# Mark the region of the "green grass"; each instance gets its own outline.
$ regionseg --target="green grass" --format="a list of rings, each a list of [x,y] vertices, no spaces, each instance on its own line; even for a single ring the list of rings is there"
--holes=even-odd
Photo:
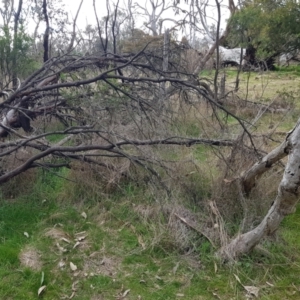
[[[260,299],[296,299],[299,295],[300,248],[299,221],[300,209],[284,221],[280,233],[279,243],[266,241],[264,245],[272,254],[269,258],[257,252],[244,257],[234,266],[223,265],[214,258],[214,250],[208,241],[203,238],[197,245],[192,254],[185,254],[177,248],[168,230],[168,221],[158,216],[151,222],[143,218],[134,208],[140,205],[150,205],[151,201],[143,189],[132,184],[125,185],[122,193],[115,193],[111,196],[93,197],[88,191],[84,203],[79,195],[71,199],[64,199],[66,186],[72,184],[62,180],[51,173],[41,173],[31,192],[12,201],[8,199],[1,199],[0,218],[0,277],[0,299],[38,299],[37,292],[41,284],[42,271],[45,275],[43,285],[48,286],[40,299],[58,299],[65,296],[69,297],[75,292],[74,299],[117,299],[129,291],[126,299],[201,299],[245,299],[246,291],[236,278],[235,274],[244,286],[255,286],[260,288]],[[20,253],[27,247],[31,247],[39,251],[42,267],[38,271],[20,264]],[[53,238],[45,233],[54,228],[61,231],[70,242],[65,242],[59,238]],[[81,232],[84,237],[79,246],[74,248],[76,234]],[[73,272],[70,268],[70,261],[77,266],[78,271]],[[66,251],[60,252],[57,243]],[[88,215],[86,219],[81,215],[82,211]],[[62,170],[63,175],[67,175],[67,170]],[[65,263],[62,267],[58,266],[59,262]],[[24,234],[25,230],[29,235],[28,239]]]
[[[284,74],[289,73],[289,74],[293,74],[297,76],[300,76],[300,65],[291,65],[289,66],[277,66],[275,69],[276,72]]]
[[[60,122],[58,121],[53,121],[48,124],[47,123],[48,130],[49,132],[54,131],[52,132],[58,131],[62,131],[66,129],[66,126]],[[54,133],[50,135],[45,136],[47,137],[46,138],[49,142],[54,143],[58,142],[63,139],[66,135],[64,134],[60,134]]]

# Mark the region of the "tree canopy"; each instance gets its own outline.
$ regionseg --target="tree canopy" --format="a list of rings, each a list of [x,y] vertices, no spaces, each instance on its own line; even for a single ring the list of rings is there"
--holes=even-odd
[[[271,0],[253,0],[253,1],[244,1],[242,8],[233,15],[230,20],[231,33],[228,41],[232,44],[239,44],[245,47],[251,45],[257,50],[256,54],[259,59],[264,59],[285,53],[292,52],[300,48],[300,24],[299,20],[300,10],[300,6],[299,2],[291,0],[284,1],[280,0],[275,1]]]

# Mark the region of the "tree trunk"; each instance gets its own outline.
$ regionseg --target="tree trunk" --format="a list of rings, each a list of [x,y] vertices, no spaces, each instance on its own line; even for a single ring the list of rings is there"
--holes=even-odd
[[[223,43],[226,39],[230,32],[230,28],[229,23],[228,21],[226,27],[221,36],[218,36],[213,44],[210,48],[209,50],[203,57],[200,61],[198,65],[193,73],[194,75],[198,76],[199,72],[204,69],[204,67],[207,62],[213,55],[217,47]],[[233,16],[235,14],[236,8],[233,0],[228,0],[228,8],[230,12],[230,16],[229,18]],[[201,16],[201,21],[204,26],[204,28],[206,28],[206,33],[208,33],[208,29],[205,25],[205,22],[203,22],[203,18]],[[197,0],[197,7],[200,15],[200,17],[202,13],[199,5]],[[220,3],[217,0],[216,3]]]
[[[17,47],[18,31],[18,27],[19,25],[21,12],[22,8],[23,0],[19,0],[18,10],[17,11],[14,16],[14,31],[13,48],[12,67],[12,73],[13,89],[17,89],[18,85],[17,70],[17,51],[18,53]]]
[[[169,56],[169,52],[170,36],[169,29],[166,29],[164,33],[163,50],[163,63],[162,61],[163,67],[163,71],[166,72],[168,71]],[[166,83],[164,82],[163,81],[160,85],[160,90],[159,107],[161,108],[163,107],[166,95]]]
[[[227,245],[221,248],[219,252],[220,257],[226,260],[232,260],[237,258],[240,256],[249,252],[266,236],[270,235],[276,231],[285,216],[294,212],[297,203],[299,199],[300,173],[300,119],[295,127],[289,134],[286,139],[286,142],[276,149],[274,157],[278,158],[287,152],[289,156],[282,180],[278,188],[278,193],[273,205],[272,205],[267,214],[260,224],[254,229],[246,233],[239,235],[235,238]],[[263,169],[259,168],[257,169],[261,170]]]
[[[44,39],[43,43],[44,51],[43,59],[44,63],[49,60],[49,55],[50,57],[49,50],[49,44],[50,26],[49,19],[47,9],[47,0],[43,0],[43,14],[45,19],[46,25],[46,27],[44,35]]]

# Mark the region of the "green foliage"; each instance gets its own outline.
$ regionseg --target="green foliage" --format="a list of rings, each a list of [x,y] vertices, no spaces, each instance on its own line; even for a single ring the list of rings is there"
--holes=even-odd
[[[0,27],[0,65],[1,83],[3,87],[12,80],[13,73],[16,73],[18,78],[25,78],[30,74],[38,67],[37,63],[34,59],[30,54],[30,49],[33,43],[33,41],[30,37],[25,31],[25,27],[20,26],[17,36],[13,36],[12,29],[6,26]]]
[[[285,1],[259,0],[254,0],[252,1],[246,1],[242,9],[239,11],[230,19],[231,33],[229,40],[233,44],[239,43],[245,47],[249,43],[258,49],[257,56],[262,59],[269,57],[275,54],[286,53],[300,48],[300,25],[299,21],[300,3],[291,0]]]
[[[275,67],[275,71],[279,73],[285,74],[289,73],[287,74],[295,75],[299,77],[300,77],[300,65],[290,65],[292,66],[287,66]]]

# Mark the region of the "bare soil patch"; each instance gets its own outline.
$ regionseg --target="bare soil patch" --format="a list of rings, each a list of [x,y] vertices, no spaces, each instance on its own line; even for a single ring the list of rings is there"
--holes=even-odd
[[[41,256],[37,250],[30,246],[29,246],[24,249],[21,252],[19,256],[20,261],[22,266],[27,267],[31,269],[36,271],[40,271],[42,267],[42,265]]]
[[[98,275],[102,275],[111,277],[115,277],[115,276],[119,270],[119,267],[121,263],[121,259],[114,257],[110,257],[104,256],[99,252],[95,252],[91,254],[85,260],[83,268],[83,273],[85,273],[89,275],[93,274]]]

